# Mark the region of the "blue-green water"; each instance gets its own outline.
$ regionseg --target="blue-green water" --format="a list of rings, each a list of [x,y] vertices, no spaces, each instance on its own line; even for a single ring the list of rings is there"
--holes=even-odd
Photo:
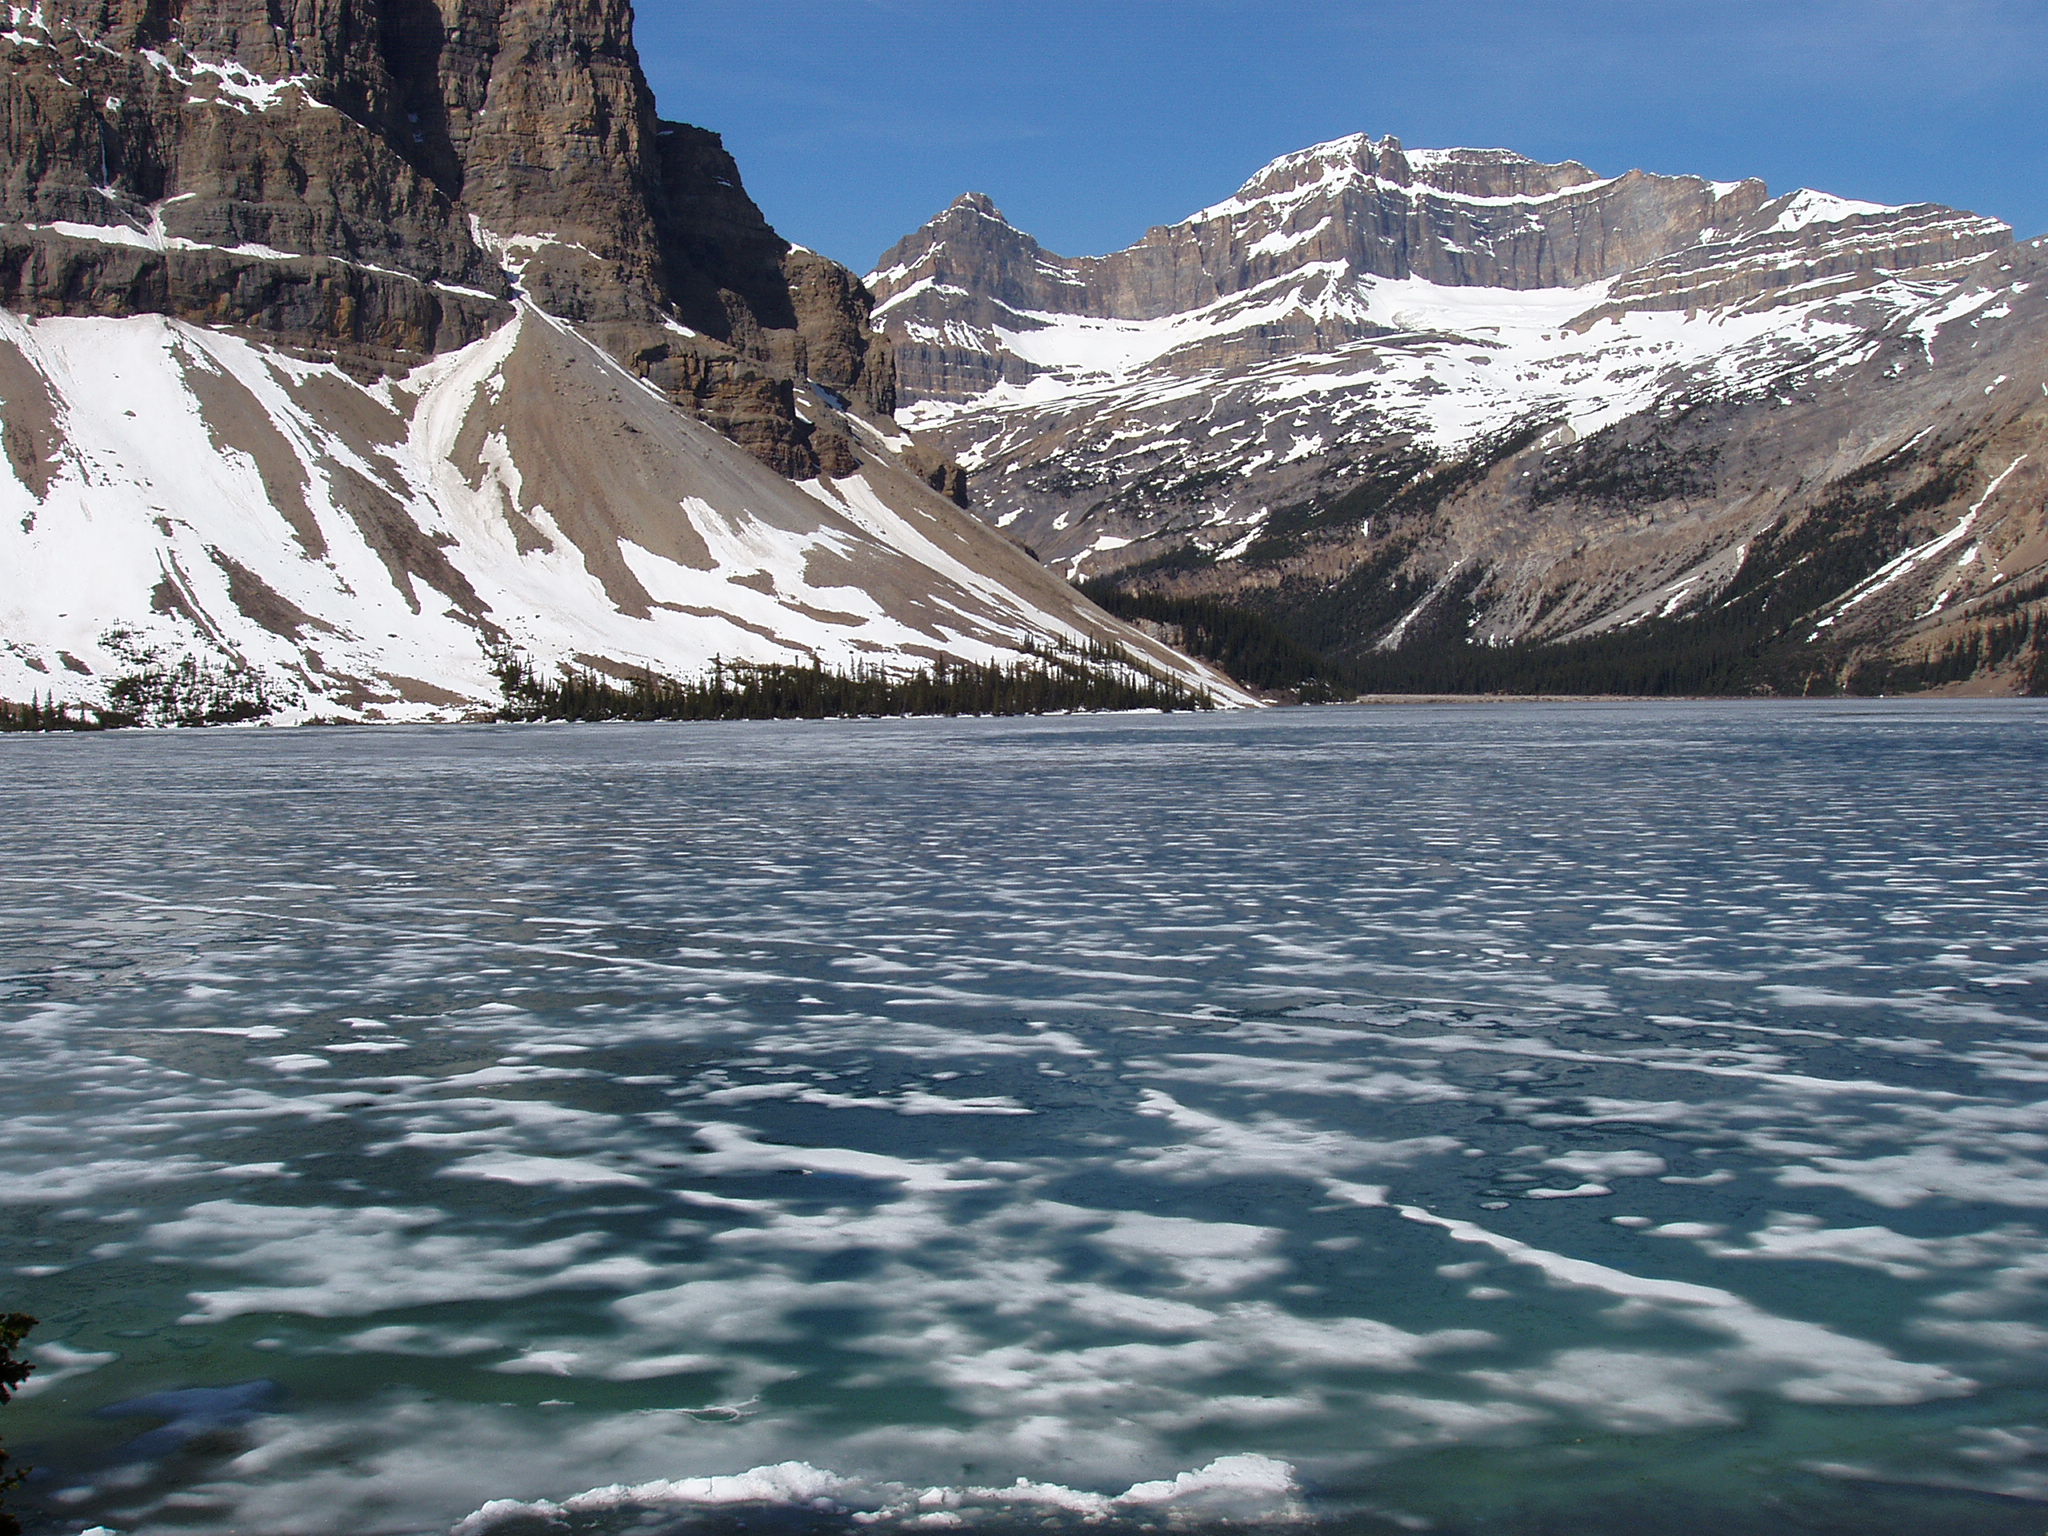
[[[42,1375],[0,1429],[41,1470],[22,1500],[32,1531],[343,1533],[1221,1527],[1273,1523],[1344,1532],[2039,1535],[2048,1504],[2048,710],[2029,704],[1396,707],[1193,718],[201,734],[0,741],[1,1304],[36,1313]]]

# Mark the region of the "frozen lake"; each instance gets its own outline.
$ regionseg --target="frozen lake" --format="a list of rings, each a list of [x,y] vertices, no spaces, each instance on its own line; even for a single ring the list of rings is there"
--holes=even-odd
[[[0,1306],[37,1314],[38,1379],[0,1418],[0,1438],[43,1470],[17,1499],[32,1532],[278,1536],[1182,1528],[1596,1536],[2040,1536],[2048,1496],[2048,707],[2030,703],[1404,706],[1207,717],[218,733],[0,740]]]

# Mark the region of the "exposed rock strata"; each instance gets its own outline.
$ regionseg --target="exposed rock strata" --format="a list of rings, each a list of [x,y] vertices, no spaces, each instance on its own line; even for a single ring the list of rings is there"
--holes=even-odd
[[[1889,273],[1975,258],[2010,245],[2011,231],[1994,221],[1931,206],[1892,210],[1800,193],[1774,199],[1760,181],[1726,183],[1637,171],[1607,179],[1574,162],[1550,166],[1501,150],[1405,151],[1398,140],[1356,136],[1283,157],[1260,172],[1231,198],[1106,257],[1061,258],[1007,223],[987,196],[971,193],[884,255],[870,281],[900,347],[905,399],[965,401],[1001,380],[1020,384],[1037,372],[1027,346],[1004,342],[1003,331],[1028,334],[1058,315],[1137,323],[1184,315],[1283,283],[1367,278],[1514,291],[1579,288],[1612,281],[1612,299],[1631,308],[1699,308],[1754,300],[1825,277],[1867,283]],[[1202,360],[1244,362],[1328,349],[1390,330],[1372,317],[1306,311],[1231,338],[1231,350]],[[1603,295],[1589,295],[1585,308],[1596,316]]]
[[[465,345],[506,321],[515,294],[593,330],[615,355],[786,474],[802,478],[820,469],[812,430],[797,414],[792,386],[811,377],[857,408],[886,416],[894,406],[893,364],[868,323],[868,297],[852,275],[780,239],[759,214],[715,134],[658,119],[633,44],[627,0],[50,0],[9,7],[0,67],[0,304],[33,315],[163,314],[203,324],[244,326],[375,370]],[[829,455],[842,471],[850,461],[843,435]]]
[[[2048,522],[2039,489],[2048,383],[2041,254],[1995,221],[1930,205],[1894,208],[1762,186],[1542,164],[1502,151],[1405,151],[1396,141],[1351,138],[1279,159],[1226,201],[1104,258],[1057,257],[971,194],[891,251],[871,279],[920,439],[973,474],[976,509],[1069,572],[1254,606],[1322,651],[1355,656],[1434,643],[1552,641],[1697,620],[1703,635],[1732,604],[1754,618],[1774,585],[1803,606],[1783,622],[1792,676],[1826,686],[1917,666],[2042,611]],[[2006,654],[1979,684],[2017,686],[2016,658]]]
[[[508,666],[684,677],[738,662],[913,668],[944,659],[1014,665],[1062,651],[1117,658],[1241,700],[1226,682],[1096,609],[1009,538],[964,513],[960,466],[912,446],[894,423],[894,363],[854,274],[775,235],[714,133],[657,119],[619,0],[45,0],[0,6],[0,695],[105,705],[123,677],[159,664],[254,680],[298,717],[441,718],[494,708]]]

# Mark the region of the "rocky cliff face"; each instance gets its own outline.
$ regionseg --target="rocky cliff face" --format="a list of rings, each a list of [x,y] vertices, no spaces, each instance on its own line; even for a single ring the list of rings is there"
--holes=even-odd
[[[810,377],[859,408],[886,416],[894,406],[893,364],[868,325],[866,294],[850,276],[781,240],[759,215],[715,134],[658,119],[633,46],[627,0],[47,0],[6,7],[11,26],[0,40],[0,304],[33,315],[163,314],[203,324],[245,326],[377,370],[470,343],[508,319],[515,294],[592,330],[616,357],[781,471],[799,478],[855,459],[844,430],[815,431],[796,414],[793,386]]]
[[[1746,602],[1792,568],[1834,572],[1783,625],[1813,653],[1774,672],[1822,687],[1911,665],[1970,640],[1969,603],[1999,604],[2034,581],[2042,516],[2027,463],[2044,380],[2033,289],[2041,256],[1996,222],[1930,205],[1891,208],[1812,193],[1637,173],[1611,178],[1493,150],[1405,151],[1396,141],[1351,138],[1279,159],[1227,200],[1113,255],[1075,260],[1050,254],[979,196],[966,197],[892,251],[872,278],[881,327],[897,340],[906,422],[972,472],[977,508],[1072,574],[1114,575],[1128,587],[1251,605],[1324,652],[1357,657],[1476,638],[1496,647],[1594,637]],[[1887,575],[1885,565],[1959,525],[1980,495],[1997,534],[1954,543]]]
[[[856,276],[774,234],[714,133],[658,119],[634,50],[627,0],[45,0],[0,7],[0,698],[105,702],[111,679],[146,664],[255,679],[301,714],[423,719],[498,703],[498,668],[513,653],[538,668],[690,677],[718,661],[920,666],[943,657],[1008,662],[1055,647],[1110,648],[1206,689],[1220,680],[1095,609],[1002,536],[960,511],[960,470],[899,433],[892,357]]]

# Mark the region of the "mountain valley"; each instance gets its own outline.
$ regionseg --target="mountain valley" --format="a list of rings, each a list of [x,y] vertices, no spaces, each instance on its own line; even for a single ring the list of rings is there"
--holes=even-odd
[[[971,193],[894,248],[866,280],[772,230],[715,133],[658,117],[623,0],[51,0],[6,6],[0,76],[0,699],[92,711],[144,676],[190,676],[223,693],[221,718],[446,719],[492,714],[513,675],[624,689],[745,665],[893,674],[1087,656],[1124,682],[1222,703],[1377,692],[1768,693],[2048,691],[2048,249],[1973,213],[1634,171],[1616,178],[1495,149],[1416,150],[1361,134],[1280,157],[1224,201],[1104,257],[1058,257]]]

